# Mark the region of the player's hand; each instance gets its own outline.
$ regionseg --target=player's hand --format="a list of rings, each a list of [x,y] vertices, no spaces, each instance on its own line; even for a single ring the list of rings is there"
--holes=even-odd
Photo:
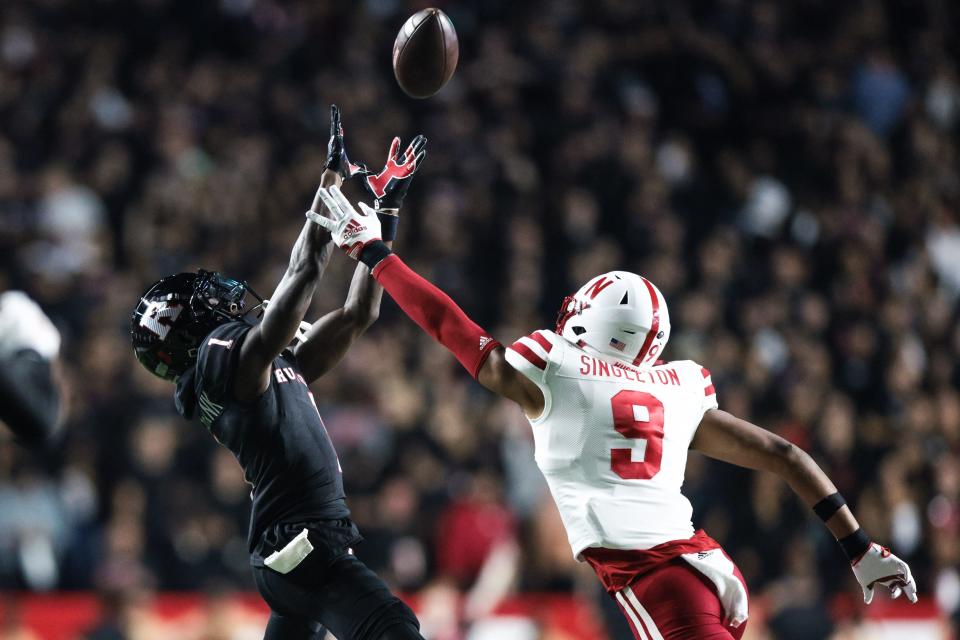
[[[345,180],[355,175],[361,171],[361,165],[351,163],[347,156],[344,143],[344,134],[339,111],[337,105],[331,105],[330,112],[330,137],[328,142],[327,157],[325,165],[326,169],[337,173]]]
[[[858,560],[852,563],[852,569],[863,590],[864,602],[869,605],[873,600],[875,586],[880,585],[889,588],[894,599],[905,593],[908,600],[913,603],[917,602],[916,585],[909,567],[905,562],[877,543],[871,543],[866,553]]]
[[[371,243],[382,239],[380,222],[375,211],[364,203],[359,203],[360,211],[353,207],[336,185],[318,190],[318,196],[326,207],[331,217],[326,217],[311,210],[305,214],[311,221],[327,229],[331,234],[335,243],[351,257],[357,260],[364,247]]]
[[[385,166],[379,173],[374,173],[361,163],[356,174],[360,176],[364,190],[374,198],[374,209],[379,212],[396,214],[400,207],[415,173],[424,159],[427,140],[423,135],[418,135],[410,144],[402,154],[398,155],[400,144],[400,138],[396,137],[392,141]]]

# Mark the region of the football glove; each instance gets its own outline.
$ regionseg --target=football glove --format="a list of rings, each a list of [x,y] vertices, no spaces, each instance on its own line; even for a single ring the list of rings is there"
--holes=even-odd
[[[905,593],[908,600],[913,603],[917,602],[916,585],[909,567],[905,562],[877,543],[872,543],[862,557],[852,563],[852,569],[863,590],[864,602],[870,605],[874,596],[874,589],[877,584],[889,588],[894,599]]]
[[[419,134],[399,156],[400,138],[396,137],[392,141],[385,166],[379,173],[374,173],[361,163],[356,165],[357,171],[351,175],[360,176],[364,190],[374,198],[374,210],[381,212],[391,212],[395,214],[400,208],[414,174],[419,167],[426,154],[425,147],[428,139]]]
[[[347,156],[344,143],[344,134],[339,111],[337,105],[330,105],[330,137],[328,142],[327,155],[325,166],[327,170],[335,171],[345,180],[355,175],[361,170],[361,166],[350,162]]]
[[[364,203],[360,203],[360,212],[353,207],[336,185],[318,190],[318,195],[329,213],[329,218],[311,210],[306,212],[306,216],[313,222],[328,230],[331,234],[335,243],[351,257],[358,260],[364,247],[382,239],[380,222],[375,211]]]

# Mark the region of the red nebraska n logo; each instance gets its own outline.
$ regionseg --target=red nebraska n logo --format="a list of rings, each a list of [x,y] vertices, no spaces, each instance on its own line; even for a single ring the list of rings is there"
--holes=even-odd
[[[613,284],[613,281],[601,276],[598,280],[593,283],[589,287],[584,293],[584,295],[589,295],[590,299],[595,299],[600,292],[607,287]]]

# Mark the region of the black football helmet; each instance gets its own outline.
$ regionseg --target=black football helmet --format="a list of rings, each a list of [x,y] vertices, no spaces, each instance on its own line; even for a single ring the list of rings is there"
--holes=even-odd
[[[135,356],[148,371],[165,380],[175,381],[195,363],[202,340],[214,329],[221,324],[239,319],[245,314],[245,296],[248,291],[261,302],[259,308],[263,302],[245,283],[200,269],[197,273],[182,273],[166,277],[153,284],[142,297],[131,318],[131,335]]]

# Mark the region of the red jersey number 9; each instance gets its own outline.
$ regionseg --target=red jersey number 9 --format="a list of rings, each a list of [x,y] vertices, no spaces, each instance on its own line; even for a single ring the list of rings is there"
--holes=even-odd
[[[660,470],[662,458],[664,429],[664,406],[658,399],[649,393],[632,390],[622,390],[613,396],[611,400],[614,426],[617,432],[628,439],[644,439],[646,443],[643,461],[632,461],[632,448],[617,448],[611,450],[611,470],[623,479],[632,480],[645,480],[653,478]]]

